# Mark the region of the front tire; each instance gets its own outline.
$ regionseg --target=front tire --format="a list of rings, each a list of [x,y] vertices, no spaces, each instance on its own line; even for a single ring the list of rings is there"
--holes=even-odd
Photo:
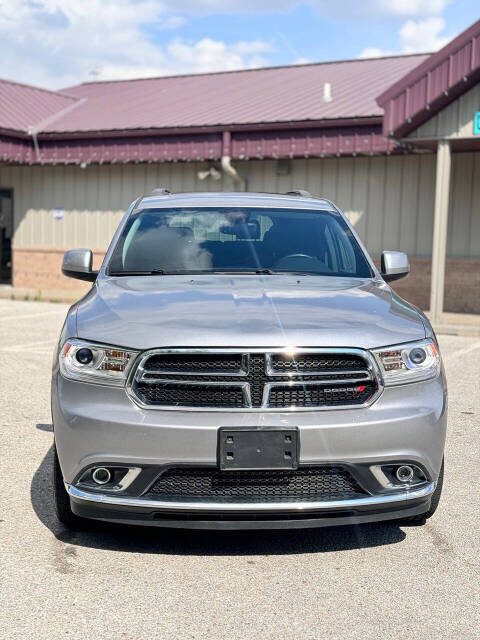
[[[70,504],[70,498],[65,488],[64,481],[60,466],[57,452],[55,444],[53,446],[53,492],[54,504],[57,517],[60,522],[69,529],[74,530],[84,528],[86,523],[85,519],[78,517],[72,512]]]

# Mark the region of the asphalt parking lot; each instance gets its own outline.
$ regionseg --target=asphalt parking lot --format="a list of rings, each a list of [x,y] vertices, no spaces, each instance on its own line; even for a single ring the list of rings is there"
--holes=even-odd
[[[0,341],[2,416],[0,440],[2,455],[0,501],[0,638],[144,639],[153,638],[305,639],[394,637],[401,633],[403,638],[480,638],[480,494],[477,483],[480,455],[480,338],[439,336],[449,382],[450,414],[444,494],[436,515],[423,527],[384,524],[299,531],[208,533],[104,526],[91,532],[69,533],[55,519],[50,494],[50,470],[53,435],[49,407],[49,382],[52,353],[67,307],[59,304],[0,300]]]

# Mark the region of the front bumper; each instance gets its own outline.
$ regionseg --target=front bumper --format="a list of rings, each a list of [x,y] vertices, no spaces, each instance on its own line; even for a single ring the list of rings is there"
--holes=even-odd
[[[428,510],[431,496],[435,489],[435,481],[418,489],[356,499],[324,502],[294,502],[278,504],[266,503],[222,503],[215,506],[211,503],[160,501],[98,494],[84,491],[66,483],[66,489],[71,498],[72,510],[77,516],[125,524],[138,524],[163,527],[228,530],[233,529],[270,529],[303,528],[357,524],[408,517],[423,513]]]
[[[441,465],[445,440],[447,399],[442,376],[429,381],[385,389],[380,398],[371,407],[324,411],[298,412],[257,412],[241,413],[144,410],[133,403],[123,389],[99,386],[67,380],[58,374],[53,377],[52,408],[56,444],[60,463],[73,511],[80,516],[112,521],[154,525],[205,528],[274,528],[318,526],[358,523],[407,517],[427,511]],[[218,428],[239,426],[298,427],[300,438],[300,465],[315,465],[337,463],[365,468],[379,464],[407,462],[421,466],[429,482],[418,490],[388,492],[379,488],[378,495],[369,488],[366,498],[324,503],[247,503],[241,506],[237,503],[216,503],[158,502],[136,496],[84,491],[75,485],[84,470],[93,465],[114,465],[162,467],[176,465],[216,466]]]

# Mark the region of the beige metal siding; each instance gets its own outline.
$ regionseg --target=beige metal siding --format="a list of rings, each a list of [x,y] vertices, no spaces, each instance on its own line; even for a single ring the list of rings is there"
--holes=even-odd
[[[95,249],[106,248],[127,206],[138,195],[149,192],[156,186],[163,185],[174,191],[229,190],[235,188],[230,179],[199,181],[197,172],[207,167],[203,163],[171,163],[167,164],[109,165],[93,166],[82,169],[76,166],[38,167],[0,167],[0,186],[14,188],[15,231],[14,247],[89,247]],[[273,160],[235,162],[240,174],[247,178],[249,191],[283,192],[296,188],[303,188],[336,201],[352,221],[371,253],[377,255],[384,249],[406,250],[412,256],[431,256],[435,170],[435,155],[418,155],[292,160],[290,173],[285,176],[277,176],[277,162]],[[454,154],[451,207],[452,211],[448,255],[459,257],[480,257],[480,154]],[[63,220],[54,220],[55,207],[64,208]]]
[[[416,139],[468,138],[473,136],[473,126],[474,114],[480,109],[480,83],[479,83],[411,133],[408,137]]]
[[[463,258],[480,258],[480,153],[460,153],[453,155],[450,204],[448,225],[447,252],[448,257]]]
[[[435,170],[435,155],[415,155],[292,160],[290,174],[286,176],[276,176],[276,161],[260,161],[238,162],[236,166],[240,173],[247,177],[249,190],[283,192],[296,188],[303,188],[334,201],[344,210],[372,254],[378,255],[383,249],[403,250],[414,256],[427,256],[431,254],[432,238]]]
[[[0,186],[11,187],[14,191],[14,247],[64,247],[82,246],[100,249],[106,248],[128,205],[135,197],[150,192],[155,186],[164,185],[176,191],[189,190],[212,190],[221,188],[221,183],[210,180],[200,182],[197,177],[197,171],[205,166],[195,163],[174,163],[153,165],[92,165],[83,170],[79,166],[31,167],[0,167]],[[56,220],[54,214],[56,208],[63,209],[63,220]]]

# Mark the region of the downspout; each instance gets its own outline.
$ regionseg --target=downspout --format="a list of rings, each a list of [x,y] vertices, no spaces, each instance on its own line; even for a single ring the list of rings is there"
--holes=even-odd
[[[230,176],[235,183],[239,185],[241,191],[247,191],[247,183],[245,179],[241,177],[231,163],[230,149],[231,143],[231,135],[229,131],[224,131],[222,139],[222,148],[221,167],[224,173]]]
[[[59,118],[70,112],[86,101],[86,98],[78,99],[71,97],[75,101],[66,107],[48,117],[34,126],[30,126],[27,132],[32,138],[34,148],[37,162],[42,163],[42,159],[37,136],[46,126],[51,124]]]
[[[37,137],[37,132],[35,128],[33,127],[29,127],[28,129],[28,133],[32,138],[37,162],[41,163],[41,155]]]

